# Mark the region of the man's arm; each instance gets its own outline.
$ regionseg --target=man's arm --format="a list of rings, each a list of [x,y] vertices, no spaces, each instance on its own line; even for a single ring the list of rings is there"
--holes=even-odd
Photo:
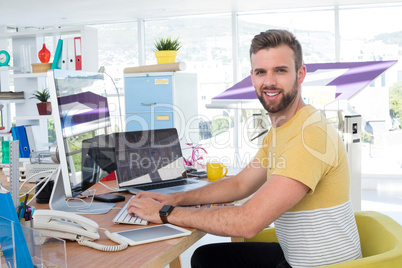
[[[176,207],[168,217],[169,222],[176,225],[195,228],[217,235],[224,236],[252,237],[300,201],[310,189],[307,186],[298,181],[283,176],[273,175],[261,187],[247,203],[241,206],[209,208],[205,209],[201,208],[196,208]],[[142,218],[152,222],[161,223],[158,211],[163,205],[153,199],[143,198],[135,198],[129,205],[129,212],[137,214]],[[258,167],[257,170],[262,171]],[[225,187],[225,184],[220,185]]]
[[[261,230],[266,227],[283,214],[299,202],[309,190],[307,186],[298,181],[286,177],[274,175],[263,185],[247,203],[242,206],[236,207],[228,207],[207,209],[175,208],[168,218],[169,222],[177,225],[196,228],[212,234],[223,236],[234,236],[250,238],[254,236]]]
[[[201,188],[189,191],[172,194],[162,194],[150,192],[141,192],[137,194],[136,198],[151,198],[163,204],[168,204],[178,206],[218,203],[225,203],[243,199],[249,196],[257,190],[266,180],[266,168],[261,165],[255,157],[240,173],[233,177],[226,178],[209,184]]]

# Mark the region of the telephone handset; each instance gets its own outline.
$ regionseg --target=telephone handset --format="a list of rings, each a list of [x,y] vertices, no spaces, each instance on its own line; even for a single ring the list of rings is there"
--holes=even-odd
[[[92,247],[99,250],[106,251],[119,251],[128,247],[128,243],[121,239],[111,234],[106,229],[105,235],[111,240],[121,245],[118,246],[112,246],[100,245],[90,241],[100,239],[98,231],[99,227],[97,223],[85,217],[72,213],[55,210],[36,210],[33,219],[33,228],[38,230],[42,236],[51,236],[69,240],[77,241],[79,244]]]

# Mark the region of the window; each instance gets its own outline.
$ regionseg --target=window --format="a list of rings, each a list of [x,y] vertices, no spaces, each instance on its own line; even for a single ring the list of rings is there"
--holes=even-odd
[[[259,33],[271,29],[285,29],[294,33],[300,42],[303,48],[304,63],[309,63],[330,62],[335,61],[335,51],[334,14],[333,9],[328,9],[308,10],[300,9],[298,10],[280,10],[276,11],[247,14],[241,14],[238,16],[239,22],[239,55],[241,67],[241,73],[243,78],[249,75],[250,70],[249,55],[249,49],[252,38]]]
[[[137,28],[136,22],[130,22],[126,23],[106,24],[92,26],[98,28],[98,48],[99,66],[105,66],[105,80],[107,84],[109,100],[111,101],[110,106],[111,118],[114,131],[122,130],[121,119],[117,116],[121,113],[124,113],[124,84],[123,75],[124,68],[129,67],[138,66],[138,51]]]
[[[170,37],[173,39],[179,38],[182,46],[178,52],[177,60],[186,63],[186,72],[197,73],[198,85],[198,112],[200,119],[200,140],[210,139],[213,134],[215,136],[221,134],[224,129],[227,130],[233,126],[228,122],[232,121],[229,114],[219,109],[206,109],[205,104],[210,103],[210,99],[222,92],[233,84],[232,38],[231,27],[231,17],[228,15],[215,15],[211,16],[196,16],[166,19],[162,20],[150,20],[145,22],[145,32],[146,64],[156,64],[156,60],[154,54],[154,41],[162,37],[165,38]]]
[[[401,59],[401,47],[402,25],[384,18],[399,17],[402,11],[402,5],[380,5],[349,7],[342,8],[339,13],[341,38],[340,42],[341,50],[341,57],[342,61],[377,61],[396,60]],[[393,158],[392,162],[401,161],[400,155],[402,135],[393,139],[389,137],[399,136],[402,108],[400,103],[402,103],[402,86],[398,74],[401,65],[397,63],[376,79],[365,89],[350,99],[350,103],[354,106],[357,111],[362,114],[362,119],[366,123],[365,136],[370,137],[363,145],[363,161],[370,161],[370,157],[377,157],[381,156]],[[355,23],[358,17],[359,23]]]

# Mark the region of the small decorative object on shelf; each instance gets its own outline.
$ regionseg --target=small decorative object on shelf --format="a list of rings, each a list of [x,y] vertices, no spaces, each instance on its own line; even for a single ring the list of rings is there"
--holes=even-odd
[[[38,56],[41,62],[44,63],[48,63],[50,59],[51,54],[49,50],[46,48],[46,44],[44,42],[42,49],[38,52]]]
[[[155,56],[157,59],[157,63],[160,64],[168,63],[172,63],[176,61],[177,52],[181,47],[181,45],[178,39],[173,40],[169,37],[170,38],[161,38],[154,43],[155,47]]]
[[[200,167],[205,168],[206,165],[201,161],[205,158],[203,158],[203,154],[207,154],[207,151],[200,145],[196,145],[192,143],[186,143],[189,147],[183,149],[183,150],[190,149],[192,150],[192,155],[187,158],[188,159],[184,158],[185,165],[191,167],[202,166]]]
[[[42,90],[43,91],[38,90],[34,92],[32,97],[30,98],[32,99],[36,99],[40,101],[40,103],[37,103],[37,107],[38,109],[39,115],[50,115],[52,111],[51,107],[51,103],[47,101],[50,97],[49,91],[46,88]]]
[[[46,47],[45,43],[44,43],[42,48],[38,53],[38,57],[41,62],[42,63],[35,63],[31,64],[32,66],[32,72],[35,73],[47,72],[50,68],[51,70],[52,63],[49,63],[50,58],[51,54],[49,50]]]
[[[0,53],[0,66],[9,66],[10,56],[10,54],[6,51],[5,50],[1,50]]]

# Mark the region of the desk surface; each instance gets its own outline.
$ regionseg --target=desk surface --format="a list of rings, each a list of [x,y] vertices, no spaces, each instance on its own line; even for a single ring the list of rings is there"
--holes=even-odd
[[[169,264],[173,267],[180,267],[180,262],[179,255],[205,235],[202,231],[187,228],[193,232],[190,236],[183,237],[135,246],[129,247],[128,249],[118,252],[104,252],[80,245],[76,242],[70,241],[66,242],[67,252],[67,266],[76,268],[85,267],[155,267],[163,267]],[[97,222],[100,228],[104,228],[112,232],[120,231],[143,227],[145,226],[137,225],[113,224],[112,219],[117,214],[120,209],[130,197],[130,194],[120,193],[126,197],[126,201],[120,202],[116,204],[115,208],[106,214],[81,214],[84,216]],[[99,231],[101,238],[94,242],[107,245],[116,245],[105,236],[102,229]],[[110,191],[100,184],[96,184],[93,188],[97,189],[96,194],[108,192]],[[30,204],[38,209],[48,209],[48,204],[38,204],[34,201]],[[105,183],[112,187],[116,187],[116,181],[109,181]],[[4,174],[0,174],[0,182],[6,182]]]

